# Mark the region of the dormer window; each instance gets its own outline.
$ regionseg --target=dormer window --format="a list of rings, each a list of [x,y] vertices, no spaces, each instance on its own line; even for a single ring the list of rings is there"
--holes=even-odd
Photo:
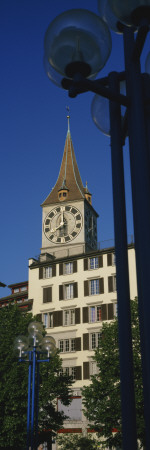
[[[59,201],[63,201],[67,198],[68,194],[68,189],[61,189],[60,191],[59,189],[58,195]]]

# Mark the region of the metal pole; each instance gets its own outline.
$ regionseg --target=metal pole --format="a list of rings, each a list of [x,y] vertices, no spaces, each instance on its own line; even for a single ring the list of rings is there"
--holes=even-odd
[[[121,109],[119,104],[114,101],[110,100],[109,104],[110,110],[111,147],[112,173],[113,194],[114,216],[115,240],[116,265],[117,285],[118,316],[119,338],[120,366],[121,390],[122,425],[122,444],[124,450],[137,450],[136,422],[135,400],[134,391],[133,361],[132,346],[131,322],[130,305],[129,275],[128,268],[127,240],[126,217],[125,195],[124,180],[123,155],[122,148],[121,117]],[[112,72],[109,76],[109,86],[111,90],[117,94],[119,94],[119,81],[116,73]]]
[[[31,450],[35,449],[34,448],[34,419],[35,401],[35,384],[36,366],[36,349],[37,348],[33,347],[32,354],[32,387],[32,397],[31,414]]]
[[[35,432],[35,449],[37,449],[38,445],[38,419],[39,403],[39,364],[40,364],[37,360],[37,371],[36,388],[36,415]]]
[[[150,169],[150,77],[148,74],[144,73],[142,76],[143,85],[144,99],[144,111],[145,115],[146,133],[147,141],[148,157],[149,171]]]
[[[27,414],[27,450],[29,450],[30,440],[30,413],[31,397],[31,384],[32,368],[32,353],[33,352],[29,351],[29,361],[28,378],[28,397]]]
[[[144,400],[144,410],[146,430],[146,450],[150,450],[150,434],[149,430],[150,420],[150,327],[149,323],[150,313],[150,294],[149,271],[150,228],[150,178],[146,137],[143,98],[141,73],[140,72],[140,63],[138,58],[133,58],[134,46],[134,32],[128,27],[124,27],[124,44],[125,54],[126,76],[127,94],[130,102],[130,106],[128,110],[128,122],[130,153],[131,175],[133,208],[135,240],[136,258],[139,306],[139,313],[141,344],[142,362],[143,376]]]

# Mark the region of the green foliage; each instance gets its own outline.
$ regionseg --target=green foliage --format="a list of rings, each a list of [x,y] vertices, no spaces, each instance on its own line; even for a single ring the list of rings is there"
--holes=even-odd
[[[82,392],[85,409],[85,414],[89,421],[93,424],[99,435],[104,436],[106,444],[110,447],[114,447],[121,446],[122,441],[121,426],[121,411],[120,388],[119,352],[118,339],[118,322],[116,318],[112,323],[109,324],[103,323],[101,344],[100,348],[96,348],[94,359],[96,362],[99,369],[99,373],[92,377],[91,385],[83,388]],[[141,368],[140,340],[139,335],[138,308],[137,298],[131,302],[132,330],[133,355],[134,361],[135,396],[136,400],[137,428],[138,438],[144,446],[144,423],[142,379]]]
[[[0,396],[0,449],[15,449],[22,450],[26,448],[26,434],[27,412],[28,376],[28,362],[19,363],[13,349],[14,342],[14,338],[20,334],[27,335],[29,323],[33,320],[32,314],[26,313],[22,313],[20,309],[14,306],[0,309]],[[69,404],[69,398],[71,381],[69,377],[59,375],[59,371],[61,367],[61,361],[57,353],[52,362],[40,364],[40,396],[39,400],[41,412],[39,415],[39,426],[41,430],[45,429],[47,426],[49,430],[56,430],[63,424],[63,416],[55,410],[57,397],[61,397],[64,404]]]
[[[85,450],[86,447],[86,450],[95,450],[99,448],[98,445],[98,443],[89,435],[88,437],[81,434],[77,434],[77,435],[71,433],[71,434],[64,435],[57,438],[57,441],[59,445],[60,450],[69,450],[72,448],[75,450]]]

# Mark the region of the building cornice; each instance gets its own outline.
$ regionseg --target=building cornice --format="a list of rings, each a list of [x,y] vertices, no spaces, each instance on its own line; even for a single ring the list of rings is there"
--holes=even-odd
[[[58,264],[63,262],[64,263],[70,261],[70,262],[79,259],[83,259],[91,257],[93,257],[110,253],[115,253],[115,248],[114,246],[112,247],[106,248],[98,250],[92,250],[81,254],[71,255],[60,258],[47,261],[44,261],[34,260],[34,262],[29,266],[31,270],[36,268],[43,267],[49,265],[53,265]],[[128,244],[128,250],[132,249],[133,248],[134,250],[135,246],[134,243],[130,243],[132,244]]]

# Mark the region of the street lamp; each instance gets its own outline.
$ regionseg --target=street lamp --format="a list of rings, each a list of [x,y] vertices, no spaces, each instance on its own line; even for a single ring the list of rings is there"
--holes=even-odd
[[[44,48],[45,54],[44,59],[46,72],[49,78],[58,85],[68,90],[70,97],[75,97],[83,92],[90,91],[109,100],[110,122],[111,148],[115,239],[117,286],[120,360],[123,445],[124,450],[133,450],[137,448],[133,371],[133,364],[131,330],[129,282],[128,267],[124,172],[122,146],[128,133],[129,140],[134,227],[139,307],[139,313],[141,344],[144,396],[144,410],[146,430],[146,448],[150,450],[150,435],[149,431],[150,407],[150,331],[149,323],[150,309],[149,259],[150,239],[150,162],[149,149],[150,145],[149,130],[149,116],[150,84],[149,79],[141,74],[140,65],[140,58],[150,24],[150,0],[98,0],[98,8],[102,19],[86,10],[74,10],[66,12],[57,17],[49,26],[45,35]],[[106,62],[110,54],[111,44],[108,25],[113,31],[123,34],[124,42],[125,69],[119,73],[111,73],[103,79],[93,80]],[[125,81],[126,89],[126,95],[121,94],[120,87],[120,81]],[[127,109],[123,121],[121,119],[121,104]],[[90,49],[92,54],[90,58]]]
[[[31,322],[28,327],[28,337],[24,336],[16,336],[14,343],[14,348],[18,354],[19,358],[19,362],[29,362],[28,379],[28,394],[27,417],[27,450],[28,450],[31,445],[31,450],[37,449],[38,445],[38,420],[39,398],[39,364],[43,362],[49,362],[51,357],[53,357],[56,351],[55,339],[50,336],[43,337],[42,334],[44,330],[42,324],[38,322]],[[41,355],[46,354],[47,359],[41,359]],[[35,411],[35,398],[36,400],[36,414]]]

